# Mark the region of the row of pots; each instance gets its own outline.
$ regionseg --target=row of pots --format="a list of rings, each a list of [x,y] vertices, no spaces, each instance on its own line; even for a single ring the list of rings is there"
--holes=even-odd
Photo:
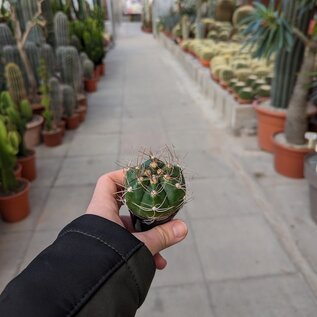
[[[84,121],[87,110],[87,101],[86,96],[80,95],[78,98],[78,110],[71,118],[63,118],[60,125],[56,131],[52,132],[41,132],[44,120],[40,115],[34,115],[34,119],[27,126],[27,131],[25,136],[26,146],[32,150],[28,150],[28,156],[17,158],[17,166],[14,172],[20,187],[18,192],[8,195],[0,195],[0,211],[2,219],[7,222],[17,222],[22,220],[28,216],[30,212],[30,204],[29,199],[30,183],[36,179],[36,154],[33,148],[40,143],[42,135],[45,144],[49,146],[56,146],[61,144],[66,129],[76,129],[80,123]],[[104,66],[101,65],[95,72],[95,81],[101,76],[105,74]],[[96,90],[96,82],[94,91]]]

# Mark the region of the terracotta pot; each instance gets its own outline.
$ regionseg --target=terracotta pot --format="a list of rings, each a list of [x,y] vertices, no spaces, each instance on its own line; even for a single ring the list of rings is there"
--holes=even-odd
[[[65,118],[66,124],[66,129],[70,130],[77,129],[79,125],[79,115],[80,114],[76,113],[71,117],[67,117]]]
[[[201,65],[207,68],[209,68],[209,61],[205,60],[201,58],[199,59],[201,64]]]
[[[97,80],[95,79],[85,79],[84,82],[85,91],[89,93],[91,93],[97,91]]]
[[[310,209],[312,218],[315,222],[317,225],[317,174],[316,170],[317,162],[317,153],[311,153],[306,156],[304,160],[304,174],[309,184],[310,207]]]
[[[35,102],[37,103],[32,103],[31,105],[33,113],[34,114],[39,115],[41,116],[45,108],[44,107],[40,102]]]
[[[28,156],[24,157],[19,157],[17,158],[17,162],[22,165],[22,177],[30,181],[32,181],[36,179],[36,155],[34,150],[29,150],[29,152]]]
[[[44,120],[42,116],[38,115],[33,115],[32,121],[28,123],[27,124],[27,128],[26,132],[24,136],[24,140],[27,148],[32,149],[39,144],[40,144],[41,140],[41,133],[42,127]]]
[[[15,168],[14,170],[14,174],[16,178],[22,178],[22,165],[18,163],[17,163]]]
[[[247,100],[241,99],[238,95],[237,98],[236,97],[238,103],[241,105],[247,105],[247,104],[251,105],[253,101],[251,100]]]
[[[98,82],[100,79],[100,73],[98,67],[96,67],[94,71],[94,77]]]
[[[87,101],[87,97],[83,94],[78,94],[77,97],[77,102],[78,106],[82,106],[87,107],[88,105]]]
[[[87,108],[82,106],[79,106],[77,110],[76,108],[76,111],[79,115],[79,121],[80,123],[85,121],[86,114],[87,112]]]
[[[146,27],[142,27],[142,31],[146,33],[152,33],[152,28]]]
[[[278,141],[277,138],[280,135],[284,133],[280,131],[280,132],[274,134],[272,139],[274,146],[274,162],[275,170],[280,174],[284,176],[297,179],[304,178],[304,159],[307,154],[313,151],[312,149],[305,147],[295,147]]]
[[[270,152],[274,152],[274,147],[273,140],[272,136],[276,133],[284,130],[286,117],[286,110],[278,110],[272,107],[263,107],[257,103],[253,103],[257,114],[258,127],[258,131],[257,133],[258,137],[258,141],[259,147],[263,150]]]
[[[61,130],[62,139],[65,135],[66,124],[65,120],[61,120],[58,125],[58,128],[62,129]]]
[[[43,137],[45,145],[49,147],[54,147],[60,145],[62,142],[62,130],[59,128],[55,129],[57,130],[49,131],[43,131]]]
[[[30,211],[29,196],[30,183],[25,179],[18,178],[18,180],[22,187],[22,189],[17,193],[7,196],[0,196],[0,206],[1,216],[4,221],[12,223],[17,222],[27,217]]]
[[[102,63],[98,65],[99,71],[100,76],[105,76],[106,72],[106,67],[104,63]]]

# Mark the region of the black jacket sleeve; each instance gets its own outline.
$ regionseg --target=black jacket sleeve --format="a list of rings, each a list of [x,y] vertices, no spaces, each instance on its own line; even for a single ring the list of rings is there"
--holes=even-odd
[[[0,296],[0,316],[13,317],[68,317],[72,316],[81,317],[126,317],[135,316],[136,311],[143,302],[146,296],[155,272],[155,266],[152,256],[147,248],[129,232],[120,226],[103,218],[92,215],[84,215],[71,223],[62,230],[54,243],[37,256],[23,272],[11,281]]]

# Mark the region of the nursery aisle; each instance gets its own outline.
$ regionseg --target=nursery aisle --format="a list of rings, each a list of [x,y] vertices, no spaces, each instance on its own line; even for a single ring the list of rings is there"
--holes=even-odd
[[[106,76],[99,81],[98,92],[89,96],[89,106],[86,120],[77,131],[68,132],[62,146],[52,149],[41,146],[37,148],[38,164],[38,179],[32,184],[31,197],[32,213],[25,221],[12,225],[0,222],[0,289],[30,262],[34,256],[55,239],[62,227],[85,211],[97,179],[101,174],[118,168],[136,158],[138,150],[144,146],[156,151],[165,145],[173,145],[186,167],[188,186],[192,199],[179,215],[188,223],[190,230],[188,237],[183,243],[164,252],[169,265],[163,272],[157,272],[147,299],[136,316],[210,317],[215,316],[227,317],[270,316],[307,317],[314,316],[317,309],[317,279],[313,268],[317,268],[317,251],[315,245],[317,230],[308,213],[308,194],[306,182],[289,180],[274,174],[271,155],[258,151],[255,137],[234,137],[229,134],[215,115],[209,111],[207,102],[179,64],[151,35],[142,33],[138,23],[123,23],[119,31],[119,39],[115,47],[106,58]]]

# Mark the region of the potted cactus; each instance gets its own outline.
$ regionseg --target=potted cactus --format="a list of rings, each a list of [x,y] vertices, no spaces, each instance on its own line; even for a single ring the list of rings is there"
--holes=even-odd
[[[157,225],[170,221],[184,205],[186,201],[186,188],[183,170],[174,160],[172,156],[165,157],[160,155],[156,156],[149,152],[147,160],[135,166],[130,166],[126,169],[125,178],[125,188],[123,196],[123,200],[129,209],[133,224],[137,231],[144,231],[152,228]]]
[[[64,118],[66,122],[66,129],[72,130],[73,129],[77,129],[79,125],[79,114],[75,112],[76,102],[76,98],[74,90],[71,86],[67,85],[63,85],[62,88],[63,104],[64,114]]]
[[[257,98],[260,102],[263,102],[269,99],[270,98],[271,90],[271,86],[269,85],[261,85],[257,88],[256,92]]]
[[[7,87],[13,101],[18,106],[22,101],[27,99],[27,95],[23,77],[22,73],[20,69],[16,64],[12,63],[8,63],[5,68],[5,75]],[[40,143],[41,127],[43,123],[43,119],[40,115],[34,114],[35,115],[30,115],[27,119],[26,129],[25,136],[24,135],[26,147],[31,149]]]
[[[253,89],[250,87],[245,87],[241,89],[240,89],[237,94],[237,99],[238,103],[243,105],[244,104],[252,104],[253,100],[254,100],[254,96]]]
[[[62,131],[54,119],[59,116],[56,113],[54,116],[54,110],[58,112],[58,105],[53,105],[56,107],[53,107],[52,102],[50,91],[49,75],[45,61],[43,59],[40,61],[39,74],[41,81],[40,89],[41,95],[41,102],[44,107],[43,118],[44,116],[44,127],[42,132],[45,145],[52,147],[60,145],[62,141]],[[54,85],[54,79],[52,79],[53,83]]]
[[[84,60],[82,64],[83,65],[84,77],[84,84],[86,92],[95,92],[97,89],[97,81],[94,75],[94,65],[92,61],[88,58]]]
[[[16,165],[16,155],[19,149],[20,138],[19,134],[15,129],[14,123],[10,119],[18,115],[16,109],[9,104],[3,102],[10,96],[5,92],[1,93],[0,108],[1,115],[0,118],[0,212],[3,219],[8,222],[16,222],[25,218],[29,213],[29,182],[26,180],[21,178],[17,179],[14,173],[14,169]]]
[[[270,102],[259,104],[255,101],[255,108],[257,113],[258,123],[258,142],[261,149],[271,152],[273,152],[275,148],[272,137],[274,133],[285,129],[286,110],[290,104],[296,82],[300,68],[303,62],[305,48],[306,44],[302,36],[296,36],[299,34],[307,35],[308,25],[314,13],[315,0],[281,0],[277,10],[274,1],[270,1],[270,5],[266,7],[262,4],[258,2],[254,2],[254,11],[243,21],[249,23],[249,26],[245,29],[244,34],[248,36],[247,43],[255,47],[256,45],[255,55],[258,57],[265,57],[269,58],[275,54],[274,71],[272,86],[271,98]],[[304,106],[306,112],[304,116],[308,112]]]
[[[304,177],[304,156],[311,151],[305,139],[305,133],[308,127],[307,111],[309,88],[311,84],[312,78],[309,74],[315,69],[315,61],[317,53],[317,32],[315,32],[309,37],[306,26],[304,33],[294,25],[288,23],[283,14],[279,12],[274,11],[274,6],[272,2],[269,9],[260,4],[256,4],[257,10],[257,19],[251,23],[249,29],[255,28],[251,32],[253,40],[258,45],[256,51],[257,55],[270,57],[268,56],[285,48],[294,48],[293,43],[296,38],[306,47],[306,53],[305,57],[301,62],[294,90],[288,105],[285,128],[285,134],[280,131],[275,133],[272,139],[274,147],[274,162],[276,171],[282,175],[294,178],[300,178]],[[307,15],[309,17],[308,22],[315,12],[316,1],[306,0],[301,0],[295,2],[291,1],[293,6],[298,10],[298,16],[302,23],[302,18]],[[263,33],[267,35],[270,40],[265,42]],[[290,4],[285,1],[281,4],[285,6]],[[273,86],[277,84],[275,80]],[[274,36],[277,34],[281,36]]]

